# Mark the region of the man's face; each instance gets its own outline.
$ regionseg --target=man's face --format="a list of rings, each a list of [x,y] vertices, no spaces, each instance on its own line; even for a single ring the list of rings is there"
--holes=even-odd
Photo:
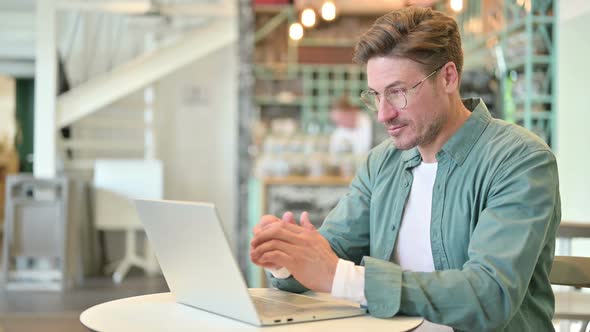
[[[423,73],[421,65],[407,58],[375,57],[369,60],[367,64],[367,75],[369,88],[377,92],[380,99],[378,107],[378,121],[384,125],[392,139],[396,149],[406,150],[418,146],[426,146],[433,142],[440,132],[447,119],[445,108],[448,108],[448,99],[440,87],[438,72],[418,86],[407,93],[407,105],[403,110],[393,106],[384,98],[384,90],[409,89],[430,73]]]

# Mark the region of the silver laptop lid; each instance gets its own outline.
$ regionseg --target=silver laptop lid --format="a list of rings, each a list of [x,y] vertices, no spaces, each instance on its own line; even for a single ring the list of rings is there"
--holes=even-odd
[[[247,286],[235,261],[213,204],[165,201],[137,200],[135,202],[139,216],[161,267],[171,292],[176,295],[177,302],[260,326],[260,320],[248,292]]]

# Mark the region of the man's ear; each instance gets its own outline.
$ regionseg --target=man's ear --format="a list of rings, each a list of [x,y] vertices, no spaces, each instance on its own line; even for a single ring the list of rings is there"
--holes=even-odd
[[[456,65],[452,62],[448,62],[448,63],[444,65],[441,69],[441,75],[443,78],[444,89],[446,93],[453,93],[459,89],[459,74],[457,71]]]

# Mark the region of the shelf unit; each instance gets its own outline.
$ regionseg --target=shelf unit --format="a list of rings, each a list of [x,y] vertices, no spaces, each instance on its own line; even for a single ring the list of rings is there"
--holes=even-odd
[[[523,126],[543,138],[550,146],[554,143],[555,135],[556,102],[555,97],[555,65],[556,61],[555,42],[555,23],[557,0],[468,0],[465,5],[465,11],[456,17],[460,27],[464,45],[466,68],[494,67],[499,80],[502,99],[502,118]]]
[[[260,108],[271,107],[296,107],[299,111],[299,117],[301,128],[306,128],[313,122],[324,128],[328,129],[331,125],[329,115],[330,106],[335,97],[345,94],[350,96],[351,102],[361,106],[360,94],[366,87],[366,74],[360,65],[326,65],[292,64],[294,65],[279,66],[255,65],[256,89],[256,95],[255,100]]]

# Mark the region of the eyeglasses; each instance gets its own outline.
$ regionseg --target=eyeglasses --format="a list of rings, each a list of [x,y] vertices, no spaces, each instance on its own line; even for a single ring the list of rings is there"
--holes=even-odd
[[[397,87],[390,87],[386,88],[383,94],[390,105],[398,109],[405,109],[408,103],[407,98],[407,94],[415,89],[424,82],[440,70],[442,66],[436,69],[431,73],[410,88],[406,89],[401,88]],[[360,98],[369,110],[374,112],[378,112],[379,108],[380,101],[380,97],[379,93],[373,90],[366,90],[361,93]]]

